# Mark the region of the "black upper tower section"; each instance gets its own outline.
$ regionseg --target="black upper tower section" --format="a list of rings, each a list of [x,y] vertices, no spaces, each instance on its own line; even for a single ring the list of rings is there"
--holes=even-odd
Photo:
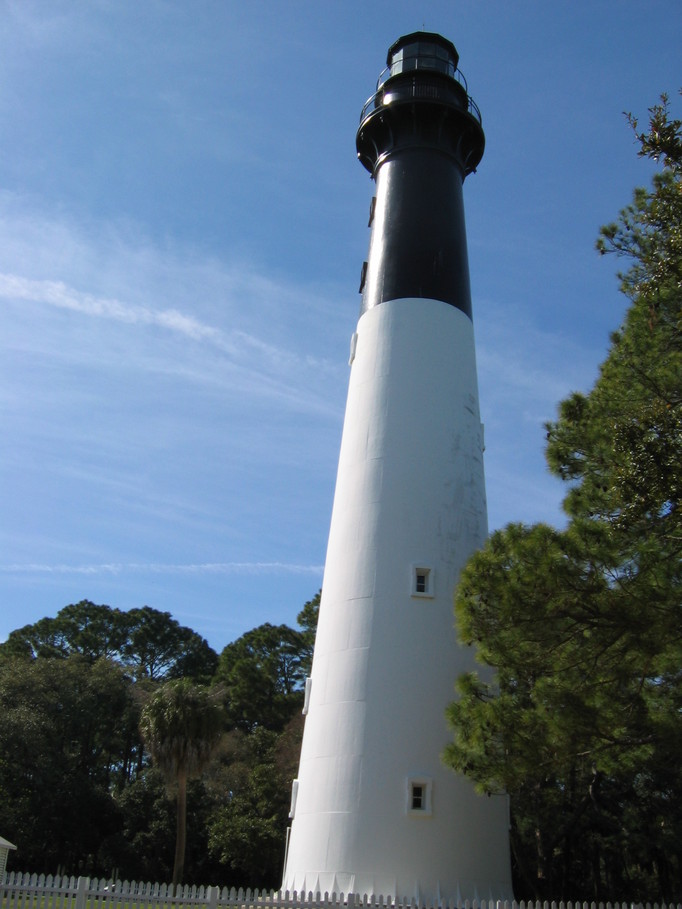
[[[376,181],[377,189],[370,216],[372,231],[369,258],[362,275],[363,311],[388,300],[410,297],[437,299],[455,306],[471,317],[471,307],[462,192],[463,179],[481,162],[485,141],[479,110],[467,93],[466,82],[457,68],[459,57],[453,44],[436,33],[417,32],[399,38],[388,50],[387,67],[380,75],[376,91],[363,107],[356,139],[358,158]]]

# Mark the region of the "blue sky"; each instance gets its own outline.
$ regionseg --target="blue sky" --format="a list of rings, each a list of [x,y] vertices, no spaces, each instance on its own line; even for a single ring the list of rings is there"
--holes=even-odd
[[[373,185],[355,157],[354,137],[360,111],[384,65],[387,48],[400,35],[426,27],[454,41],[471,94],[481,109],[488,147],[480,166],[464,185],[491,530],[513,520],[561,522],[561,486],[545,471],[543,426],[567,392],[590,387],[626,304],[617,287],[617,262],[593,251],[598,229],[630,201],[633,186],[649,183],[651,168],[639,159],[623,111],[641,116],[667,90],[679,112],[682,5],[679,0],[388,2],[234,2],[230,0],[2,0],[0,18],[0,636],[84,598],[126,609],[148,603],[201,633],[216,650],[262,622],[290,623],[321,583],[348,377],[348,344],[358,316],[360,268],[368,247],[367,211]]]

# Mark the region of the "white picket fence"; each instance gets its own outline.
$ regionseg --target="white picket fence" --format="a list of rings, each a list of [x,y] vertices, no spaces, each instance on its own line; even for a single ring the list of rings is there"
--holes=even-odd
[[[0,884],[0,909],[284,909],[394,909],[682,909],[682,903],[644,903],[548,902],[505,902],[480,900],[421,903],[414,898],[369,897],[356,894],[301,894],[278,891],[266,891],[220,888],[216,886],[180,886],[176,888],[168,884],[113,881],[104,879],[30,874],[10,872]]]

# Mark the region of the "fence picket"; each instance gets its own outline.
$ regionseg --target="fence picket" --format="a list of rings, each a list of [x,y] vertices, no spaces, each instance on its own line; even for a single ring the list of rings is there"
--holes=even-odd
[[[346,893],[314,892],[266,891],[211,885],[170,885],[163,883],[128,881],[60,875],[35,874],[10,871],[0,883],[0,903],[3,909],[682,909],[682,903],[660,903],[656,901],[643,903],[579,901],[512,901],[444,899],[439,900],[375,895],[350,891]]]

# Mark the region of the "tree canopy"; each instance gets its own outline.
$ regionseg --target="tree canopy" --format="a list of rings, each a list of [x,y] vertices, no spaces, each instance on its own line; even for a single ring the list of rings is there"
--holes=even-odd
[[[650,189],[638,189],[618,220],[602,229],[597,249],[626,259],[628,268],[618,277],[630,305],[589,394],[574,393],[560,404],[558,419],[547,426],[547,460],[551,471],[569,485],[563,505],[569,521],[565,530],[513,524],[495,533],[465,568],[456,596],[456,614],[461,640],[475,645],[485,669],[458,680],[459,699],[448,710],[455,737],[445,757],[455,769],[470,776],[481,791],[507,791],[511,796],[517,895],[559,898],[673,898],[682,889],[682,836],[680,746],[682,739],[682,634],[680,488],[682,481],[682,122],[671,117],[667,98],[650,110],[649,128],[642,132],[631,116],[641,155],[660,164]]]
[[[0,658],[13,655],[37,657],[66,657],[77,653],[91,662],[103,657],[120,662],[134,677],[154,680],[187,677],[207,681],[214,675],[218,660],[217,654],[199,634],[181,625],[170,614],[146,606],[125,611],[83,600],[60,609],[56,617],[47,617],[11,632],[6,643],[0,645]]]
[[[181,626],[167,613],[147,607],[125,611],[84,600],[12,633],[0,649],[0,788],[3,802],[3,832],[18,846],[11,865],[38,873],[80,873],[146,880],[182,880],[192,883],[218,882],[238,886],[276,886],[281,877],[291,780],[295,775],[302,730],[302,683],[310,664],[320,594],[306,604],[298,617],[303,629],[266,625],[249,631],[224,649],[217,674],[218,656],[198,634]]]
[[[130,683],[119,666],[104,658],[92,664],[77,654],[58,660],[47,659],[32,661],[17,659],[0,661],[0,788],[4,829],[11,833],[25,867],[76,868],[83,856],[94,855],[121,823],[115,794],[125,785],[135,761],[137,714]]]
[[[234,642],[226,646],[220,656],[215,678],[225,686],[228,716],[232,724],[245,731],[251,731],[260,726],[280,732],[293,714],[303,703],[302,689],[308,665],[309,643],[304,633],[285,625],[274,626],[266,623],[246,633]]]

